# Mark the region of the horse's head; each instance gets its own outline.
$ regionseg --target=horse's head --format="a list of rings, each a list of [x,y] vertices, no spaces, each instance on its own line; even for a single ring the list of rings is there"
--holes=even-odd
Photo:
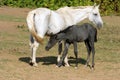
[[[98,28],[101,28],[103,26],[103,22],[99,12],[99,4],[97,7],[95,3],[93,7],[92,5],[92,9],[89,15],[89,20],[93,22],[93,23],[97,25]]]

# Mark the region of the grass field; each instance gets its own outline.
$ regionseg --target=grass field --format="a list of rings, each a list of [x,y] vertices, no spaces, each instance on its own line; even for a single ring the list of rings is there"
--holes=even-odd
[[[14,8],[4,7],[0,7],[0,80],[49,80],[98,80],[119,80],[120,78],[120,16],[103,16],[104,26],[101,30],[98,30],[98,42],[94,44],[96,49],[95,60],[95,70],[91,72],[90,68],[87,68],[84,66],[86,61],[86,49],[84,43],[80,43],[78,44],[79,50],[79,62],[78,69],[75,69],[75,59],[69,59],[70,67],[66,67],[56,68],[57,46],[56,44],[49,52],[45,51],[45,49],[44,48],[48,40],[48,37],[45,38],[44,43],[43,45],[40,45],[38,50],[37,51],[37,57],[38,67],[33,67],[29,65],[29,58],[30,54],[29,43],[29,33],[26,24],[25,19],[27,14],[30,9]],[[69,57],[74,57],[73,51],[73,47],[71,44],[69,51]]]

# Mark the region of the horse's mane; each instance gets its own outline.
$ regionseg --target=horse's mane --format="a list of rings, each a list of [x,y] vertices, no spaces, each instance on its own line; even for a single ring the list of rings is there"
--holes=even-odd
[[[82,9],[90,7],[93,7],[91,6],[79,6],[73,7],[73,6],[69,8],[74,9]]]
[[[59,12],[63,12],[67,10],[79,9],[83,9],[93,7],[91,6],[79,6],[75,7],[71,6],[73,7],[63,6],[65,7],[62,7],[55,11]]]

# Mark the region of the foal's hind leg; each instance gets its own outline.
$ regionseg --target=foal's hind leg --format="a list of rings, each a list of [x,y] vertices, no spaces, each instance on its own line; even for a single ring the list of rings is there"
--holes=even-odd
[[[30,43],[31,53],[31,59],[30,64],[34,66],[37,66],[36,59],[36,51],[39,45],[39,44],[31,35],[30,39]]]
[[[76,69],[78,66],[78,51],[77,46],[77,42],[75,42],[73,43],[74,47],[74,52],[76,59]]]

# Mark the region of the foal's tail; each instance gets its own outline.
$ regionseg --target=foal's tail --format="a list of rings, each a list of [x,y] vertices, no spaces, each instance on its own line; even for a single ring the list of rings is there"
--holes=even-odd
[[[33,12],[29,12],[27,18],[27,22],[28,28],[32,36],[35,37],[36,41],[37,41],[42,44],[43,38],[42,38],[39,36],[38,35],[35,28],[35,15],[37,15]]]

